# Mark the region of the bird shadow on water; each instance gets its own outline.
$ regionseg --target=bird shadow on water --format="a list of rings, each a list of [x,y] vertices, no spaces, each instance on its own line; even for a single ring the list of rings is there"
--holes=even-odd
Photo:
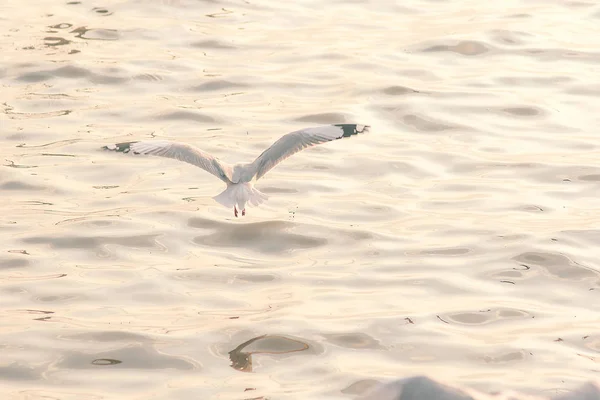
[[[196,217],[188,220],[188,226],[209,230],[209,233],[194,237],[194,243],[205,246],[230,248],[239,247],[266,253],[277,253],[290,252],[295,250],[321,247],[328,243],[326,238],[294,233],[290,231],[299,228],[296,223],[285,221],[266,221],[241,224],[218,221]]]

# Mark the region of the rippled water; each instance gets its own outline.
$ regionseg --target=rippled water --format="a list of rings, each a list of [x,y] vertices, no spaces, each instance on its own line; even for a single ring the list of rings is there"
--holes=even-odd
[[[1,49],[0,228],[2,239],[0,258],[0,391],[14,399],[209,399],[247,399],[352,398],[375,381],[420,374],[489,391],[502,387],[539,389],[550,394],[570,389],[600,374],[599,297],[600,177],[598,134],[600,101],[598,33],[600,9],[596,2],[490,1],[229,1],[213,0],[27,1],[4,0],[0,6]],[[211,199],[223,189],[222,182],[196,168],[169,159],[127,157],[99,151],[102,144],[152,138],[188,141],[228,162],[250,161],[282,134],[304,127],[341,122],[370,123],[371,134],[304,150],[270,172],[256,187],[270,196],[269,202],[239,220]]]

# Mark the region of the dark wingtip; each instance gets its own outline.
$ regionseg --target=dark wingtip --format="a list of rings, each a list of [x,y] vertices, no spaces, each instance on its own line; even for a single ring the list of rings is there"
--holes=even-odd
[[[102,150],[114,151],[117,152],[128,153],[130,150],[130,145],[137,142],[122,142],[124,143],[120,143],[104,146],[103,145]]]
[[[336,124],[333,126],[336,126],[341,127],[343,131],[343,135],[340,137],[343,138],[362,133],[366,133],[370,131],[370,126],[368,125],[352,124]]]

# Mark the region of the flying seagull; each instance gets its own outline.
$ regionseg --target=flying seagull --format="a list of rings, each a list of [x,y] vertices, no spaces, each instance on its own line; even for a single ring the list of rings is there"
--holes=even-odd
[[[286,134],[274,143],[251,163],[239,163],[232,166],[191,145],[168,141],[139,141],[120,143],[102,147],[101,149],[137,155],[146,154],[172,158],[195,165],[214,175],[225,183],[227,187],[223,192],[212,198],[222,205],[229,208],[234,207],[234,216],[238,218],[238,207],[244,217],[246,212],[245,207],[247,203],[256,206],[264,202],[268,197],[254,187],[252,181],[259,179],[280,162],[305,148],[338,139],[344,138],[363,133],[367,133],[370,129],[369,125],[346,124],[337,124],[303,129]]]

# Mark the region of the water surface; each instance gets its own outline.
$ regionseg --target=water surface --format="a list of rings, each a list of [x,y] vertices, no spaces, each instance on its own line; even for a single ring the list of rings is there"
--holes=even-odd
[[[0,169],[0,281],[1,345],[0,390],[8,399],[152,399],[352,398],[372,382],[419,374],[488,391],[509,386],[554,395],[599,375],[598,297],[600,292],[598,135],[600,100],[598,34],[600,10],[596,2],[350,1],[321,2],[146,0],[95,1],[5,0],[0,7],[1,48]],[[271,171],[256,186],[271,197],[267,204],[238,219],[211,199],[223,189],[221,181],[192,166],[167,159],[127,157],[98,150],[107,143],[154,138],[190,142],[228,162],[250,161],[282,134],[304,127],[341,122],[371,124],[371,134],[303,151]]]

